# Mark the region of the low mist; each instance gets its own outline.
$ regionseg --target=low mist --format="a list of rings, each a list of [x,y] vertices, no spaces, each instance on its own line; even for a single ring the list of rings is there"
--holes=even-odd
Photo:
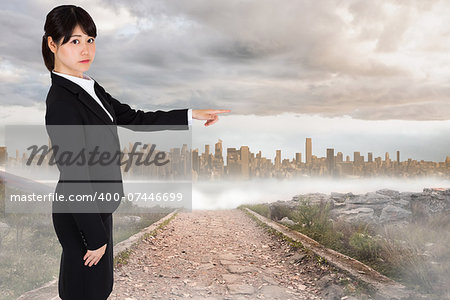
[[[192,205],[193,209],[228,209],[235,208],[242,204],[254,204],[259,203],[274,202],[278,200],[291,200],[294,195],[310,193],[320,193],[329,194],[333,192],[360,194],[371,192],[382,189],[390,189],[402,192],[422,192],[424,188],[431,188],[440,187],[445,188],[450,187],[450,179],[428,177],[416,178],[396,178],[378,177],[376,178],[338,179],[312,178],[302,178],[278,180],[279,179],[268,179],[241,181],[211,181],[197,182],[193,183],[193,201]]]

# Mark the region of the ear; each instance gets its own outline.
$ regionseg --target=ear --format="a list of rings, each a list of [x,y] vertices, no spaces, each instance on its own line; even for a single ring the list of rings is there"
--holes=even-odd
[[[53,53],[55,54],[57,49],[57,48],[56,44],[51,36],[50,36],[47,38],[48,46]]]

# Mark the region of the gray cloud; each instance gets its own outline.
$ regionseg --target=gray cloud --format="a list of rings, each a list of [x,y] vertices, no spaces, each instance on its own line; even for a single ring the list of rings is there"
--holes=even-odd
[[[96,59],[89,73],[117,99],[143,109],[166,109],[183,107],[204,108],[230,108],[236,114],[274,115],[285,112],[309,113],[332,117],[347,115],[356,118],[372,120],[379,119],[430,120],[448,118],[450,111],[448,104],[449,86],[442,79],[449,61],[443,54],[448,52],[450,35],[445,33],[448,23],[444,16],[450,5],[442,1],[336,1],[269,1],[138,1],[101,0],[80,5],[93,15],[99,30]],[[48,87],[48,82],[34,79],[47,72],[40,55],[40,44],[46,13],[58,3],[52,2],[38,7],[24,0],[20,7],[4,3],[0,4],[0,20],[5,36],[0,43],[0,78],[6,78],[8,69],[21,70],[15,81],[0,84],[3,105],[15,104],[30,105],[36,102],[42,102]],[[113,30],[101,30],[125,10],[130,16],[130,22]],[[416,25],[427,18],[442,22],[429,36]],[[107,7],[112,15],[107,18],[97,11],[95,7]]]

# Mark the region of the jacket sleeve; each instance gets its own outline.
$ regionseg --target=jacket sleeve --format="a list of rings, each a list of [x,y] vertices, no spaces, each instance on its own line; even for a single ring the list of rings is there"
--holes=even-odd
[[[117,120],[117,125],[139,131],[138,127],[126,126],[127,125],[159,125],[157,130],[171,129],[180,130],[189,130],[188,121],[188,109],[178,109],[167,111],[163,111],[159,110],[155,111],[148,111],[136,110],[132,108],[127,104],[120,102],[104,90],[104,88],[99,85],[100,89],[113,109]]]
[[[82,150],[87,151],[84,130],[80,112],[70,98],[65,98],[64,101],[57,99],[52,102],[47,102],[47,109],[45,118],[46,122],[46,128],[53,146],[58,146],[57,152],[53,151],[57,166],[60,171],[60,179],[58,183],[66,199],[70,194],[75,195],[94,195],[95,193],[90,181],[89,169],[86,161],[82,162],[81,158],[77,158],[76,163],[68,165],[62,163],[64,152],[76,154]],[[71,213],[88,250],[95,250],[107,243],[109,239],[99,211],[96,202],[87,202],[65,201],[62,205],[64,212]],[[84,180],[81,182],[73,182],[73,180]]]

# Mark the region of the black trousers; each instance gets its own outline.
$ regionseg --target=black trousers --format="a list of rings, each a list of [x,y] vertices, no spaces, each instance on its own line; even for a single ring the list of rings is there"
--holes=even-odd
[[[72,213],[52,213],[52,218],[55,231],[62,248],[62,252],[60,266],[59,280],[58,285],[59,297],[64,300],[106,300],[110,294],[113,288],[113,247],[112,230],[113,226],[111,213],[101,214],[102,219],[109,238],[105,253],[97,264],[98,265],[85,266],[83,258],[87,251],[81,232],[78,229]]]

